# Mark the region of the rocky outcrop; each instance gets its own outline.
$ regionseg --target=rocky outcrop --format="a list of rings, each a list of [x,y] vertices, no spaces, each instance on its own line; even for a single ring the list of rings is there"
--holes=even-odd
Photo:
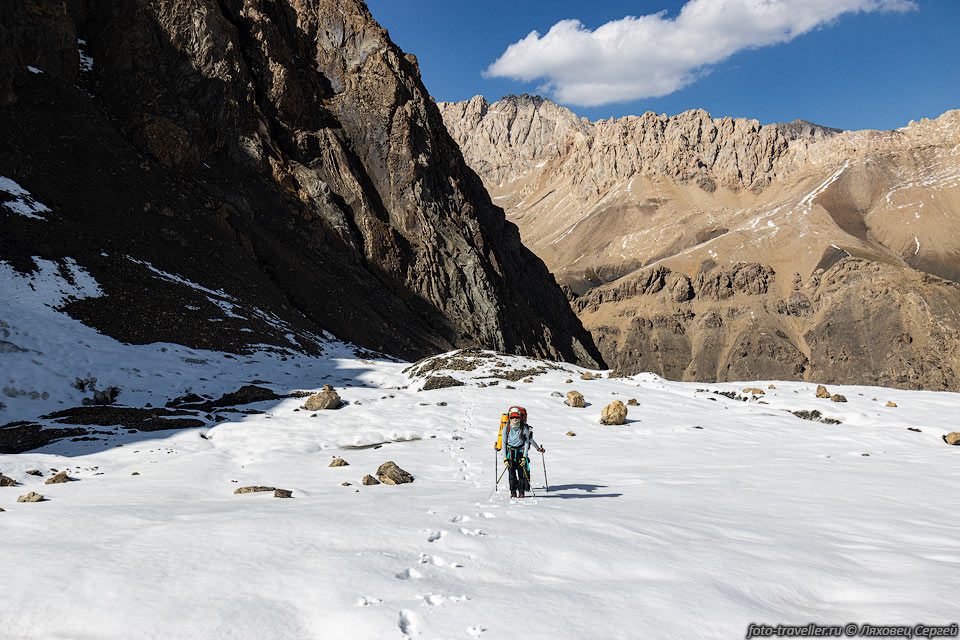
[[[303,408],[309,411],[313,411],[337,409],[341,406],[342,400],[337,392],[331,388],[309,397],[304,404]]]
[[[379,481],[385,484],[393,485],[400,484],[409,483],[414,481],[414,477],[391,461],[383,463],[377,470],[376,476]]]
[[[36,257],[62,263],[68,257],[97,280],[103,295],[68,302],[62,310],[105,333],[128,343],[167,342],[242,352],[257,343],[310,352],[321,349],[323,330],[364,347],[409,358],[471,345],[595,365],[600,356],[542,262],[522,246],[517,230],[493,203],[447,133],[438,110],[420,80],[415,58],[395,46],[361,1],[307,0],[199,0],[183,3],[29,0],[0,6],[0,118],[6,124],[0,158],[1,171],[52,210],[41,220],[13,215],[0,216],[0,258],[24,274],[37,271]],[[78,67],[78,37],[93,60],[92,72]]]
[[[713,118],[699,109],[668,117],[652,113],[592,123],[545,99],[512,95],[491,105],[479,97],[464,103],[440,104],[446,124],[495,199],[519,226],[525,243],[546,261],[610,366],[623,373],[650,371],[672,378],[696,380],[791,379],[960,390],[960,359],[950,340],[960,327],[952,311],[957,301],[954,283],[960,281],[960,154],[960,110],[891,131],[840,131],[803,122],[762,126],[755,121]]]
[[[566,398],[564,402],[569,406],[573,408],[581,408],[585,407],[585,401],[584,397],[580,392],[576,391],[569,391]]]

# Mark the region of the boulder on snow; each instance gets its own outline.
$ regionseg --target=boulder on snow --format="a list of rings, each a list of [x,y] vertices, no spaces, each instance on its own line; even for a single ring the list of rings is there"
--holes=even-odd
[[[331,467],[336,467],[349,466],[349,463],[344,460],[343,458],[339,457],[335,457],[332,461],[328,466]]]
[[[564,380],[566,381],[564,382],[568,384],[573,382],[573,380],[568,378],[568,379]]]
[[[7,476],[0,474],[0,487],[17,486],[19,483],[13,479]]]
[[[338,409],[343,402],[337,392],[331,389],[322,391],[308,398],[303,408],[309,411],[314,411],[334,409]]]
[[[292,491],[284,489],[274,489],[274,497],[279,498],[292,498]]]
[[[744,388],[742,393],[749,393],[752,395],[764,395],[764,391],[762,389],[758,388]]]
[[[638,406],[638,402],[636,399],[632,398],[627,400],[627,405],[630,406]]]
[[[243,494],[259,492],[265,492],[276,491],[276,487],[260,486],[248,486],[244,487],[241,487],[235,490],[233,494]]]
[[[897,404],[891,401],[887,401],[886,405],[884,406],[889,407],[897,407]]]
[[[600,422],[606,425],[620,425],[625,423],[628,409],[621,400],[617,400],[606,406],[602,411]]]
[[[423,391],[427,391],[432,390],[460,386],[464,386],[464,383],[450,376],[429,376],[422,388]]]
[[[23,495],[18,498],[17,502],[27,503],[44,501],[45,497],[41,495],[34,492],[30,492],[27,494]]]
[[[770,384],[769,386],[768,384],[768,389],[776,389],[775,385],[774,384]]]
[[[54,484],[65,483],[74,481],[75,479],[71,478],[67,475],[66,471],[61,471],[52,477],[46,480],[45,484],[49,485]]]
[[[844,395],[838,394],[834,394],[829,398],[834,402],[839,402],[843,403],[847,402],[847,400]]]
[[[818,385],[816,392],[816,398],[829,398],[831,395],[824,385]]]
[[[25,473],[29,475],[40,477],[43,475],[41,471],[34,469],[30,469],[32,470],[27,470]]]
[[[576,391],[571,391],[567,393],[567,398],[565,402],[568,406],[576,408],[581,408],[585,407],[585,401],[584,397],[580,392]]]
[[[582,374],[581,373],[580,379],[583,380],[590,380],[594,379],[595,375],[590,372],[586,372]]]
[[[362,484],[367,485],[376,485],[381,483],[377,479],[370,475],[367,475],[362,478]]]
[[[385,484],[394,485],[413,482],[414,480],[413,476],[399,467],[393,461],[389,461],[381,464],[376,473],[377,479]]]
[[[531,383],[533,382],[533,378],[531,377],[527,377],[529,378],[525,378],[521,381],[524,383]]]
[[[952,432],[942,437],[948,445],[960,445],[960,432]]]
[[[576,436],[576,433],[572,431],[568,431],[565,435],[568,436],[572,436],[570,437]]]

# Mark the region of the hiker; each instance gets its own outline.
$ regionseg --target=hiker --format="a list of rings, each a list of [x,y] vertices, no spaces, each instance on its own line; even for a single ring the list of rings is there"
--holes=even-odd
[[[504,463],[508,468],[510,494],[512,498],[518,497],[522,499],[530,488],[529,476],[528,451],[531,443],[537,451],[542,453],[546,450],[533,439],[532,429],[520,411],[511,409],[508,415],[508,421],[504,427],[502,435],[502,439],[504,454]]]

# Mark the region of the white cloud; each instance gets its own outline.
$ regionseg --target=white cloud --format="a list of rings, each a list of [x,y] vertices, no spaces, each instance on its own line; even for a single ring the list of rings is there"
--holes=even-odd
[[[788,42],[845,14],[864,12],[905,12],[918,8],[914,0],[689,0],[675,18],[666,18],[666,11],[639,17],[630,16],[602,25],[592,32],[576,19],[557,22],[544,36],[535,31],[509,47],[484,73],[489,77],[505,77],[525,81],[547,79],[540,89],[562,103],[589,106],[667,95],[689,84],[715,64],[742,50]]]

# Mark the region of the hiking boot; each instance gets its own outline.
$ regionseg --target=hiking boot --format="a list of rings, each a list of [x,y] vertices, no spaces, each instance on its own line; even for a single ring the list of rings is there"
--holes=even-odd
[[[522,492],[520,493],[519,493],[518,497],[520,498],[524,498],[525,496],[526,495]]]
[[[511,492],[510,497],[512,498],[516,498],[517,496],[518,495],[514,492]],[[522,495],[521,496],[522,498]]]

